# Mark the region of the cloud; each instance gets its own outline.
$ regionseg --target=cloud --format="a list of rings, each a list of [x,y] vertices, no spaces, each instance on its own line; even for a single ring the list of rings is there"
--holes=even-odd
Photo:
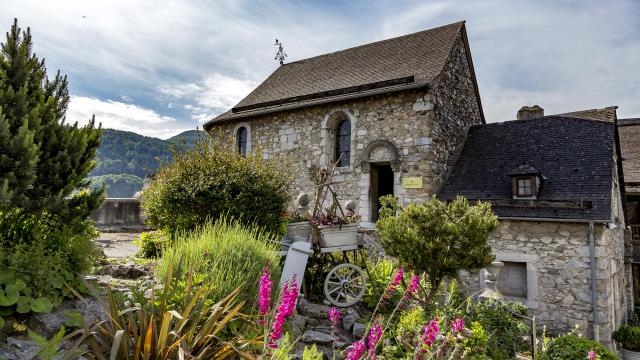
[[[91,118],[95,113],[96,122],[101,123],[103,128],[110,128],[134,132],[151,137],[168,138],[189,128],[182,128],[176,123],[176,119],[167,116],[163,116],[152,110],[135,105],[112,100],[104,101],[96,98],[77,96],[72,96],[67,113],[67,122],[72,123],[77,122],[81,125],[86,125]]]
[[[219,114],[229,109],[250,93],[253,88],[257,85],[257,81],[245,78],[241,79],[216,73],[204,77],[199,81],[195,83],[182,84],[176,85],[165,85],[160,88],[160,92],[174,100],[181,100],[185,102],[184,107],[186,110],[190,111],[192,119],[196,120],[200,123],[204,123]]]

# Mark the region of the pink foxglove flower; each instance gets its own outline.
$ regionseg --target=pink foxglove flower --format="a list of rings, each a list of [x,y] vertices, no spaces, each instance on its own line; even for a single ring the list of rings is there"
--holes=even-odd
[[[359,341],[355,342],[347,348],[346,353],[346,360],[357,360],[361,359],[366,349],[366,346],[363,339]]]
[[[270,307],[271,293],[272,286],[272,282],[270,278],[270,274],[269,270],[266,266],[263,270],[263,273],[260,279],[258,297],[259,315],[263,316],[267,315]],[[266,320],[260,318],[258,321],[259,324],[264,325]]]
[[[420,281],[420,277],[419,276],[414,274],[407,289],[406,293],[409,294],[414,294],[417,292],[419,285]]]
[[[340,312],[337,308],[333,307],[328,311],[328,316],[330,321],[333,323],[334,327],[335,327],[341,317],[341,313]]]
[[[454,334],[460,333],[463,331],[464,327],[464,320],[461,318],[456,318],[458,319],[454,319],[451,323],[451,332]]]
[[[272,330],[268,337],[269,341],[268,346],[272,348],[277,348],[277,342],[282,336],[282,328],[288,317],[292,315],[294,310],[298,294],[298,289],[295,275],[290,283],[290,284],[285,283],[282,290],[282,295],[276,311],[276,314],[272,326]]]
[[[402,268],[399,268],[396,273],[396,274],[389,284],[383,295],[382,299],[387,300],[391,298],[395,293],[399,284],[402,281],[404,272]]]
[[[435,343],[437,335],[439,334],[439,328],[437,319],[434,319],[429,322],[429,324],[423,327],[423,334],[422,338],[423,348],[420,352],[426,352],[425,347],[430,348]]]
[[[594,351],[589,351],[588,354],[587,359],[590,360],[596,360],[597,358],[597,353]]]
[[[370,359],[374,359],[376,358],[375,353],[375,349],[378,342],[381,339],[383,330],[379,322],[377,320],[376,322],[371,328],[369,332],[368,339],[369,357]]]

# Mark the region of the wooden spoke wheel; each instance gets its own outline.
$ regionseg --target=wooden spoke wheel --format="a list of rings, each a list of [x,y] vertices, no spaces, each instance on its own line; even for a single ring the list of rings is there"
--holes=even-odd
[[[334,305],[340,307],[347,307],[356,304],[363,296],[365,292],[366,280],[365,275],[360,267],[349,263],[344,263],[336,266],[329,272],[325,279],[324,286],[324,294],[327,300]]]

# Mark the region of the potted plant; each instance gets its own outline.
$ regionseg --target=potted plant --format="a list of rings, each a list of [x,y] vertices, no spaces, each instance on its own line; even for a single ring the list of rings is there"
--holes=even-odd
[[[636,326],[627,325],[623,325],[617,330],[612,333],[612,339],[617,343],[621,345],[622,347],[621,353],[624,360],[640,360],[640,327]]]
[[[357,234],[359,216],[352,211],[343,212],[336,202],[324,211],[318,211],[312,220],[314,227],[318,231],[317,235],[319,243],[321,247],[332,247],[354,245],[358,245]],[[338,208],[342,212],[339,216],[338,212]]]
[[[298,241],[309,241],[311,233],[311,223],[308,221],[307,217],[298,213],[291,214],[287,214],[286,217],[288,221],[287,228],[287,233],[282,241],[288,244],[291,244]]]

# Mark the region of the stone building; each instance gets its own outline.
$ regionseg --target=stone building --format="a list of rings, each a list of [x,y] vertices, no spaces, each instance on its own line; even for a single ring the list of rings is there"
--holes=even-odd
[[[489,201],[501,224],[489,239],[497,260],[505,263],[497,288],[508,298],[525,303],[541,324],[546,325],[551,333],[565,332],[578,325],[581,333],[592,336],[611,346],[611,332],[626,321],[631,297],[630,265],[625,263],[624,216],[622,204],[620,160],[615,121],[616,107],[543,117],[543,109],[524,108],[519,113],[519,120],[472,127],[463,150],[450,177],[438,196],[449,201],[460,194],[471,200]],[[482,289],[481,273],[465,276],[467,290],[472,291]]]
[[[633,264],[632,267],[634,295],[634,299],[640,299],[640,118],[634,119],[622,119],[618,120],[618,129],[620,140],[620,145],[622,152],[622,161],[624,172],[624,199],[627,223],[630,229],[628,234],[632,246],[632,250],[630,255]]]
[[[485,124],[464,22],[441,27],[298,61],[281,66],[236,106],[205,124],[206,131],[233,139],[240,153],[245,154],[259,150],[263,157],[285,162],[294,176],[293,195],[315,192],[306,170],[314,165],[327,166],[338,163],[334,181],[342,201],[354,200],[362,218],[361,227],[372,229],[377,218],[379,196],[392,193],[404,203],[426,200],[435,195],[447,200],[461,194],[473,200],[490,200],[502,222],[490,240],[497,258],[506,264],[498,287],[509,297],[527,304],[534,315],[555,332],[568,331],[574,326],[610,345],[610,332],[625,321],[630,303],[630,272],[625,262],[624,215],[621,191],[623,181],[615,108],[598,109],[544,117],[540,107],[523,108],[519,115],[522,120],[497,124]],[[467,289],[481,288],[480,274],[466,276]]]
[[[371,226],[377,217],[378,197],[387,194],[397,195],[405,202],[427,199],[442,186],[463,144],[470,126],[484,123],[483,115],[464,23],[454,24],[294,62],[281,66],[235,107],[206,124],[207,131],[222,131],[224,135],[233,137],[241,152],[253,151],[259,146],[264,158],[278,158],[286,161],[295,177],[293,185],[294,194],[305,192],[313,194],[315,188],[306,174],[310,165],[329,166],[340,159],[334,180],[338,182],[337,193],[345,199],[355,200],[364,226]],[[403,180],[411,179],[411,185],[402,186]]]

